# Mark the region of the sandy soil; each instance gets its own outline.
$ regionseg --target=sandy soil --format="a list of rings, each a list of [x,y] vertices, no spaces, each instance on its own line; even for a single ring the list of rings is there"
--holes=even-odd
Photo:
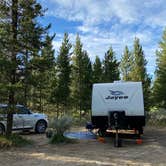
[[[135,165],[144,166],[166,166],[166,128],[162,129],[151,128],[147,128],[143,137],[143,144],[139,145],[132,139],[123,139],[123,147],[119,148],[114,148],[113,143],[113,138],[107,138],[105,143],[101,143],[96,140],[81,140],[77,143],[72,144],[50,145],[48,144],[48,140],[43,133],[43,135],[29,134],[25,135],[25,137],[34,140],[34,144],[35,145],[21,148],[14,148],[6,150],[0,150],[0,166],[32,166],[36,165],[45,166],[103,166],[122,166],[120,165],[131,166]]]

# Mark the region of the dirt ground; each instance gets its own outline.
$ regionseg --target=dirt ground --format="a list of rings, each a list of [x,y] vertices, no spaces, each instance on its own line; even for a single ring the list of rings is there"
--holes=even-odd
[[[145,129],[145,133],[143,137],[143,144],[139,145],[132,139],[123,139],[123,147],[119,148],[114,148],[113,143],[113,138],[107,138],[105,143],[98,142],[97,140],[80,140],[76,143],[72,144],[50,145],[48,144],[48,140],[45,136],[45,134],[40,135],[32,134],[28,134],[24,137],[34,140],[34,144],[30,146],[19,148],[14,148],[6,150],[0,150],[0,166],[33,166],[37,165],[44,166],[117,166],[122,166],[120,165],[131,166],[135,165],[144,166],[166,166],[166,128],[162,129],[152,128],[149,127]]]

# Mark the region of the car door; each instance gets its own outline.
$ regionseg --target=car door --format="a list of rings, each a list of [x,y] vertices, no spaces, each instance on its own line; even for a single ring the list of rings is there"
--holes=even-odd
[[[29,129],[33,128],[33,117],[30,111],[30,110],[23,106],[17,106],[18,111],[18,115],[17,113],[19,119],[21,128],[25,129]]]
[[[19,110],[17,106],[15,109],[15,111],[13,115],[13,129],[15,130],[24,128],[23,127],[23,121],[22,114],[20,108]]]
[[[7,121],[7,108],[6,104],[5,106],[0,104],[0,123],[4,124],[6,127]]]

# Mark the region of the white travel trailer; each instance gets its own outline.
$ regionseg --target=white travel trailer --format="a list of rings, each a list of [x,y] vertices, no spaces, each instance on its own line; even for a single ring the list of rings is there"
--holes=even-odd
[[[98,129],[101,133],[106,131],[108,129],[133,129],[137,130],[139,134],[143,134],[143,126],[145,126],[145,119],[144,104],[143,100],[142,83],[140,82],[115,82],[113,83],[101,83],[93,84],[92,99],[92,122],[93,128]]]

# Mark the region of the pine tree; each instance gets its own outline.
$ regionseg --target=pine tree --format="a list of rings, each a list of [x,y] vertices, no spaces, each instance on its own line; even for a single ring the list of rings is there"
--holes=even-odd
[[[74,54],[72,58],[72,87],[71,85],[73,103],[75,104],[76,110],[79,110],[80,114],[80,119],[81,117],[81,112],[82,110],[86,111],[89,107],[89,97],[91,92],[91,88],[92,70],[91,63],[89,58],[87,52],[82,50],[82,46],[79,35],[77,35],[76,40],[76,44],[74,50]]]
[[[78,110],[78,106],[81,111],[80,101],[81,103],[80,99],[81,85],[81,67],[82,63],[81,65],[82,53],[82,45],[79,35],[77,34],[75,47],[74,48],[74,55],[72,57],[72,80],[71,91],[72,101],[76,108],[76,110]]]
[[[65,33],[64,36],[62,44],[60,48],[60,50],[59,54],[57,58],[57,64],[56,69],[57,75],[56,82],[57,80],[56,86],[57,87],[52,90],[56,91],[54,93],[52,92],[53,95],[57,95],[53,97],[58,99],[55,100],[58,105],[61,105],[64,110],[64,112],[66,111],[68,104],[69,106],[70,88],[70,81],[71,83],[70,76],[71,72],[70,55],[70,50],[72,46],[69,41],[69,38],[67,33]]]
[[[2,83],[5,90],[6,88],[6,94],[8,94],[9,111],[7,117],[7,135],[11,134],[13,115],[14,106],[18,101],[17,97],[19,92],[22,87],[22,80],[20,76],[27,67],[26,65],[26,61],[31,59],[39,50],[42,44],[42,38],[45,33],[49,27],[43,28],[38,24],[36,18],[43,15],[42,6],[34,0],[29,1],[19,0],[10,0],[12,1],[1,0],[0,7],[1,12],[0,17],[0,40],[1,38],[0,47],[2,49],[0,52],[0,56],[1,62],[3,61],[1,68],[1,73],[3,73],[5,79]]]
[[[7,116],[7,135],[11,134],[12,125],[13,121],[13,109],[15,101],[15,94],[17,83],[16,77],[17,63],[17,57],[16,57],[18,50],[17,46],[18,46],[17,36],[18,32],[17,27],[18,13],[17,8],[18,10],[18,0],[12,0],[11,2],[7,1],[2,1],[0,5],[0,8],[2,12],[1,14],[0,23],[1,28],[0,33],[1,44],[0,48],[4,50],[1,51],[1,60],[3,61],[1,69],[7,80],[6,83],[8,84],[3,84],[2,86],[7,90],[9,95],[8,96],[9,110]]]
[[[122,80],[127,81],[131,80],[130,75],[132,64],[131,54],[127,46],[126,45],[123,56],[122,55],[122,59],[120,63],[120,69],[122,77]]]
[[[91,100],[92,84],[92,67],[90,59],[87,52],[85,51],[83,51],[82,64],[82,70],[81,87],[81,94],[80,98],[81,102],[81,110],[84,110],[86,114],[86,112],[90,109],[91,104]]]
[[[29,84],[31,84],[35,90],[32,94],[33,98],[33,102],[35,99],[36,103],[35,105],[39,108],[39,111],[43,111],[43,105],[47,105],[45,104],[48,103],[49,94],[51,90],[50,90],[51,74],[55,65],[54,48],[53,50],[52,40],[54,39],[55,35],[51,36],[51,37],[47,35],[42,47],[41,51],[41,55],[37,56],[30,61],[30,64],[35,66],[38,68],[35,68],[35,69],[31,75],[31,77],[32,81],[29,80]]]
[[[147,75],[146,66],[147,62],[146,61],[143,50],[142,51],[142,46],[140,45],[139,40],[138,38],[135,38],[134,43],[134,49],[132,54],[133,62],[131,66],[131,70],[130,75],[132,81],[141,81],[143,85],[144,100],[145,110],[148,111],[150,106],[149,98],[150,94],[150,86],[151,80],[148,74]]]
[[[118,63],[115,57],[115,53],[112,48],[111,46],[108,51],[105,54],[105,55],[103,63],[103,82],[112,82],[116,80],[119,80],[119,61]]]
[[[93,83],[98,83],[102,82],[102,72],[103,74],[102,68],[102,64],[99,57],[97,56],[96,55],[95,61],[93,65]]]
[[[166,108],[166,85],[165,87],[166,83],[166,28],[163,33],[161,42],[159,44],[159,50],[156,52],[157,56],[157,61],[156,78],[154,84],[154,88],[153,86],[154,92],[154,99],[155,103],[162,107]]]
[[[39,25],[39,24],[36,20],[37,17],[39,17],[43,16],[43,11],[41,5],[34,0],[26,1],[20,0],[19,2],[19,6],[22,10],[23,9],[20,13],[23,17],[19,17],[19,24],[20,22],[19,31],[19,41],[21,41],[20,46],[21,47],[22,47],[21,53],[22,51],[22,65],[24,66],[24,70],[22,70],[22,74],[23,80],[22,79],[23,87],[23,95],[22,100],[24,101],[20,101],[25,104],[26,106],[29,98],[30,100],[30,88],[32,76],[32,72],[35,72],[33,71],[39,67],[33,64],[32,66],[31,62],[33,58],[37,61],[38,56],[40,62],[41,60],[38,54],[41,49],[45,43],[45,35],[47,35],[47,31],[50,27],[50,25],[46,26],[48,27],[43,27]]]

